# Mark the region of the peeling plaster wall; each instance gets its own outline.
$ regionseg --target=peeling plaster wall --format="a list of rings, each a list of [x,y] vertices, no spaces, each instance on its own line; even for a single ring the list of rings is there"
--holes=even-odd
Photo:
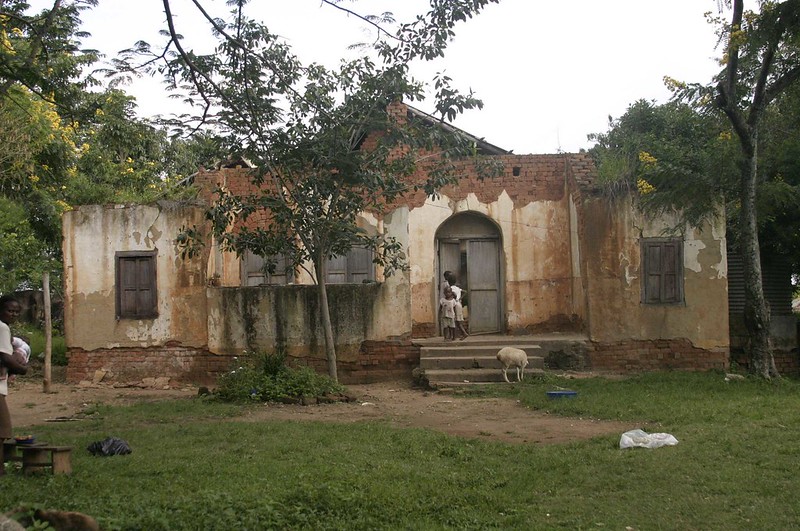
[[[572,306],[571,291],[571,260],[569,230],[569,213],[566,202],[562,201],[537,201],[511,211],[510,223],[504,215],[499,221],[503,231],[506,265],[506,302],[507,328],[511,331],[529,329],[559,316],[570,315]]]
[[[428,201],[420,207],[412,209],[408,216],[411,295],[411,312],[414,327],[435,329],[438,309],[436,239],[437,229],[452,215],[462,212],[482,213],[499,227],[502,240],[502,264],[505,307],[505,326],[508,331],[529,330],[548,322],[577,314],[573,298],[573,274],[570,208],[566,199],[533,201],[520,205],[514,203],[506,192],[502,191],[494,202],[483,203],[472,192],[461,200],[452,200],[446,195]]]
[[[436,323],[436,315],[438,311],[438,301],[436,292],[438,284],[436,271],[437,265],[435,237],[437,229],[454,211],[446,197],[441,195],[439,199],[431,199],[420,208],[415,208],[408,213],[408,236],[411,294],[411,319],[415,327],[421,324],[427,324]]]
[[[573,315],[584,321],[586,317],[586,308],[587,300],[581,264],[583,263],[580,251],[580,227],[576,202],[574,197],[570,195],[568,200],[569,208],[569,235],[570,245],[572,286],[571,284],[572,305],[571,310]]]
[[[590,339],[600,342],[616,342],[628,340],[687,339],[696,347],[709,350],[725,350],[729,347],[728,320],[727,273],[724,218],[700,229],[687,226],[684,230],[684,303],[675,305],[646,305],[641,303],[641,238],[664,237],[664,230],[676,224],[674,219],[661,218],[658,223],[645,219],[627,199],[611,202],[603,197],[585,200],[586,227],[581,254],[587,265]]]
[[[175,239],[182,226],[204,226],[203,210],[197,207],[180,205],[172,202],[161,202],[143,206],[105,205],[82,206],[63,215],[65,304],[64,305],[67,346],[88,351],[104,348],[161,346],[167,344],[202,348],[207,344],[205,299],[207,256],[184,260],[180,258]],[[135,320],[128,319],[116,320],[115,295],[115,253],[119,251],[156,251],[158,318]]]
[[[404,271],[396,271],[387,277],[382,269],[378,271],[376,277],[378,281],[382,281],[381,298],[376,303],[374,321],[374,339],[393,337],[410,337],[412,329],[412,285],[410,279],[412,275],[411,266],[409,269]],[[401,207],[386,215],[382,222],[381,230],[389,237],[394,237],[406,250],[410,247],[409,212],[408,207]],[[411,262],[407,255],[407,261]]]

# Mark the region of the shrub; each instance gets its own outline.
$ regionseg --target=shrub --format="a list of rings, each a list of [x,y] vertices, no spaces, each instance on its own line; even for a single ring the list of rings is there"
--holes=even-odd
[[[250,400],[263,401],[274,401],[297,400],[304,396],[321,396],[327,394],[343,393],[345,389],[326,375],[319,374],[309,367],[290,368],[286,365],[286,353],[255,353],[236,359],[233,368],[218,379],[217,395],[223,400],[238,402]]]

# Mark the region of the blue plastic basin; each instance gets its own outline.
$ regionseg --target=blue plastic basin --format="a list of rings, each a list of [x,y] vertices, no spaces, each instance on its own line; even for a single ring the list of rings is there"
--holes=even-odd
[[[557,391],[547,391],[546,393],[548,397],[552,399],[561,398],[573,398],[577,396],[577,391],[565,390],[561,390]]]

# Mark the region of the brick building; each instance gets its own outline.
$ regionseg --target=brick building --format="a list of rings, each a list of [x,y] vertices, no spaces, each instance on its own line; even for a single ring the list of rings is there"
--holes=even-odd
[[[480,150],[503,163],[503,174],[482,180],[465,165],[456,184],[442,189],[438,198],[429,198],[421,191],[406,196],[382,216],[364,212],[358,221],[363,229],[396,237],[406,250],[409,269],[386,278],[360,249],[332,260],[328,279],[340,378],[346,382],[363,382],[409,375],[420,354],[412,340],[436,335],[439,283],[445,270],[454,271],[466,293],[470,331],[485,334],[529,334],[563,332],[585,335],[590,345],[583,366],[602,371],[727,368],[729,357],[727,271],[724,219],[702,227],[685,226],[673,237],[663,236],[677,220],[644,218],[630,197],[608,199],[594,188],[595,169],[588,154],[514,155],[477,139]],[[164,375],[179,380],[208,381],[244,351],[284,349],[294,362],[325,367],[323,338],[316,316],[316,295],[309,276],[301,268],[289,274],[266,274],[257,255],[238,257],[220,251],[210,240],[200,256],[182,259],[175,239],[181,226],[204,226],[203,205],[83,206],[64,215],[65,320],[70,358],[68,377],[74,381],[88,378],[99,368],[122,380]],[[196,174],[194,184],[207,192],[220,185],[236,192],[252,186],[245,160]],[[425,119],[425,115],[398,103],[392,110],[411,119]]]

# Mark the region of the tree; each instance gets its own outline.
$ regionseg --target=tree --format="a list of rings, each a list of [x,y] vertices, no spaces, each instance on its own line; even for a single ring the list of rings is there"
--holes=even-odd
[[[779,376],[770,347],[770,314],[763,291],[758,233],[757,199],[759,134],[763,117],[768,105],[800,79],[800,65],[796,58],[799,51],[797,39],[800,35],[800,2],[793,0],[782,2],[762,1],[760,13],[744,13],[743,0],[734,0],[730,23],[722,28],[725,39],[725,68],[717,83],[715,104],[727,117],[739,141],[742,157],[739,197],[741,202],[740,240],[745,278],[745,321],[750,338],[749,355],[753,370],[766,378]]]
[[[729,22],[719,17],[711,20],[718,25],[718,35],[724,51],[721,61],[723,69],[711,85],[674,83],[676,99],[690,101],[699,106],[719,111],[726,118],[738,143],[738,182],[736,192],[739,207],[738,232],[739,247],[742,254],[745,279],[745,322],[749,337],[748,355],[751,370],[767,378],[778,376],[770,346],[770,314],[763,290],[760,259],[761,253],[758,231],[758,189],[763,176],[759,169],[759,153],[765,121],[770,105],[794,86],[800,76],[800,64],[797,59],[800,30],[800,0],[777,1],[759,0],[760,12],[745,12],[742,0],[726,0],[725,4],[732,10]]]
[[[422,99],[425,86],[409,77],[410,61],[441,57],[457,22],[473,17],[493,0],[459,0],[432,3],[431,11],[408,24],[403,24],[391,39],[383,28],[372,55],[343,63],[335,71],[318,64],[302,65],[278,36],[244,14],[245,0],[229,2],[234,7],[230,23],[211,18],[199,2],[194,2],[220,39],[214,54],[197,55],[186,46],[175,25],[170,0],[163,0],[170,38],[165,50],[174,48],[175,53],[153,52],[148,44],[140,42],[120,68],[132,68],[132,56],[147,54],[150,65],[158,65],[173,89],[186,89],[202,109],[191,125],[211,124],[228,139],[233,151],[256,163],[251,194],[233,194],[219,189],[216,203],[208,212],[216,236],[225,248],[241,253],[250,251],[266,258],[267,268],[275,269],[278,257],[283,257],[293,269],[311,263],[318,291],[321,324],[324,332],[329,375],[337,380],[336,355],[325,286],[327,260],[358,246],[373,250],[376,263],[386,266],[387,274],[403,265],[403,253],[397,242],[380,234],[370,235],[356,225],[357,214],[367,211],[379,213],[404,193],[421,189],[430,195],[454,179],[454,168],[461,157],[475,155],[476,147],[465,137],[431,122],[410,121],[391,112],[393,102]],[[483,106],[471,93],[463,95],[452,88],[448,77],[439,75],[434,85],[438,122],[448,121],[464,110]],[[257,225],[247,222],[256,213],[267,216],[267,224]],[[378,19],[364,16],[364,20],[377,25]],[[322,3],[342,9],[335,0]]]
[[[30,15],[28,2],[16,1],[0,2],[0,175],[0,217],[8,224],[19,222],[19,230],[8,232],[2,242],[4,266],[8,268],[3,276],[1,290],[5,292],[23,286],[35,289],[41,282],[31,273],[51,270],[57,287],[61,268],[61,213],[75,205],[95,202],[144,201],[185,193],[185,187],[174,185],[180,176],[188,175],[219,153],[217,140],[209,136],[190,139],[175,139],[168,136],[165,128],[136,117],[134,99],[113,88],[95,91],[96,81],[84,72],[98,59],[96,52],[80,50],[80,40],[87,35],[80,31],[80,13],[96,4],[96,0],[54,0],[50,8]]]
[[[597,143],[590,151],[598,167],[599,181],[612,195],[621,188],[624,193],[634,192],[643,211],[651,216],[673,211],[678,214],[679,223],[699,226],[702,221],[719,215],[731,190],[731,153],[733,149],[729,127],[715,115],[701,112],[684,103],[672,102],[660,105],[642,99],[630,105],[623,117],[609,122],[609,131],[588,136]]]
[[[759,241],[763,256],[781,256],[790,258],[793,276],[800,279],[800,130],[796,127],[800,120],[800,85],[795,84],[782,94],[767,108],[760,135],[759,166],[760,177],[757,192],[757,205],[759,228]]]
[[[41,240],[37,238],[26,217],[26,213],[24,208],[5,198],[0,197],[0,293],[7,293],[15,291],[21,287],[38,285],[44,271],[50,271],[53,267],[53,258],[49,256],[46,247]]]
[[[31,276],[30,271],[43,272],[42,267],[48,265],[55,270],[60,259],[60,215],[68,206],[64,201],[64,172],[74,165],[74,145],[71,141],[71,130],[62,126],[53,104],[45,102],[22,87],[17,86],[10,89],[6,98],[0,98],[0,169],[3,177],[0,183],[0,211],[10,224],[19,223],[20,230],[8,236],[25,234],[26,247],[5,247],[5,267],[15,266],[13,270],[8,270],[8,282],[4,283],[3,291],[12,290],[19,286],[36,287],[40,283]]]
[[[180,195],[182,191],[175,184],[202,166],[223,158],[219,140],[206,135],[197,134],[188,139],[170,137],[165,128],[136,116],[136,99],[114,88],[100,92],[84,94],[76,111],[82,116],[80,123],[73,124],[77,154],[75,170],[67,191],[67,200],[71,205],[118,202],[146,202],[159,198]]]
[[[81,12],[96,5],[98,0],[53,0],[52,7],[35,14],[29,14],[30,4],[21,0],[9,0],[0,3],[0,97],[5,97],[12,87],[20,85],[42,98],[58,105],[62,115],[74,107],[76,101],[86,89],[96,84],[94,78],[83,75],[83,69],[96,61],[98,57],[94,50],[80,50],[80,39],[87,35],[79,30]]]
[[[80,11],[96,4],[96,0],[54,0],[51,8],[31,16],[28,2],[13,0],[0,3],[0,129],[4,130],[0,159],[4,179],[0,183],[0,196],[8,200],[0,203],[2,214],[18,221],[21,231],[25,226],[30,229],[26,251],[13,256],[15,270],[9,274],[18,282],[10,281],[2,289],[16,289],[20,284],[34,287],[39,284],[26,271],[39,270],[45,263],[57,273],[60,254],[60,215],[68,205],[63,201],[64,177],[74,164],[74,147],[71,130],[63,124],[59,112],[68,113],[82,92],[94,83],[91,76],[82,76],[82,69],[96,60],[97,56],[93,51],[82,52],[79,47],[83,34],[78,31]]]

